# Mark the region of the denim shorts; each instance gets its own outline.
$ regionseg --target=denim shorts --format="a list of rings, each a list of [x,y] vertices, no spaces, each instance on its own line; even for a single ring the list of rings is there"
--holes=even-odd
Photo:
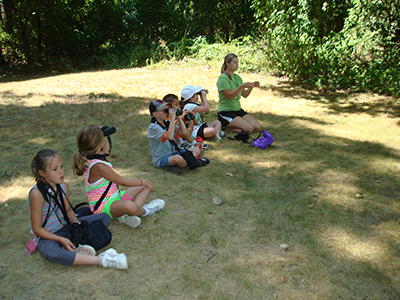
[[[168,167],[172,166],[168,163],[169,156],[170,157],[174,155],[178,155],[181,153],[177,151],[176,152],[170,155],[162,157],[162,158],[160,162],[160,168]],[[187,150],[186,150],[184,151],[189,151]]]

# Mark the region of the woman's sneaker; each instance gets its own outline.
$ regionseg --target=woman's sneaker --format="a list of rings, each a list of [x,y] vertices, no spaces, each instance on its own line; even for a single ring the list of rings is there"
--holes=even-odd
[[[155,215],[153,214],[161,210],[162,210],[165,205],[165,201],[161,199],[157,199],[152,201],[147,204],[145,204],[142,206],[146,211],[145,215],[142,216],[144,216]]]
[[[122,269],[127,269],[128,267],[126,256],[123,253],[119,254],[113,249],[111,248],[106,251],[102,253],[99,255],[101,263],[102,266],[107,268]]]
[[[118,221],[131,227],[132,228],[137,228],[141,226],[141,220],[139,217],[135,216],[130,216],[126,214],[118,218]]]
[[[96,251],[95,250],[92,246],[88,245],[79,245],[75,252],[77,254],[81,254],[85,255],[94,256],[96,255]]]

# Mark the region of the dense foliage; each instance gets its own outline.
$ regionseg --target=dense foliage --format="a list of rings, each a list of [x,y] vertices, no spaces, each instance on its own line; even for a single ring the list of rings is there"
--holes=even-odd
[[[189,1],[175,0],[2,0],[2,7],[0,35],[0,64],[5,71],[29,70],[33,71],[44,70],[70,71],[79,69],[136,66],[165,59],[180,59],[190,56],[221,60],[225,53],[214,54],[216,49],[224,49],[224,45],[245,47],[246,51],[241,51],[241,59],[248,70],[270,72],[288,76],[292,80],[326,89],[338,89],[369,90],[399,96],[400,44],[400,0],[283,0],[193,0]]]

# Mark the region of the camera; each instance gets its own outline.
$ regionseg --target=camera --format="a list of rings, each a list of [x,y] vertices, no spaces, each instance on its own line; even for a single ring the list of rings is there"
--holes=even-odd
[[[195,116],[191,113],[188,114],[184,116],[186,117],[184,117],[185,121],[190,121],[195,119]]]
[[[105,137],[110,135],[116,132],[116,128],[113,126],[102,126],[101,129],[103,133],[104,138]]]
[[[201,91],[200,91],[197,93],[200,97],[201,95],[201,93],[203,90]],[[206,93],[207,94],[208,94],[208,90],[204,90]]]

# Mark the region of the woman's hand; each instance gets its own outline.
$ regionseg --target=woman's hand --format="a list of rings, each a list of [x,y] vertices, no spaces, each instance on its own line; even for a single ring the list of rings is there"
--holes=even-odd
[[[76,247],[74,245],[69,239],[61,237],[59,241],[63,246],[65,250],[72,251],[72,252],[76,250]]]

